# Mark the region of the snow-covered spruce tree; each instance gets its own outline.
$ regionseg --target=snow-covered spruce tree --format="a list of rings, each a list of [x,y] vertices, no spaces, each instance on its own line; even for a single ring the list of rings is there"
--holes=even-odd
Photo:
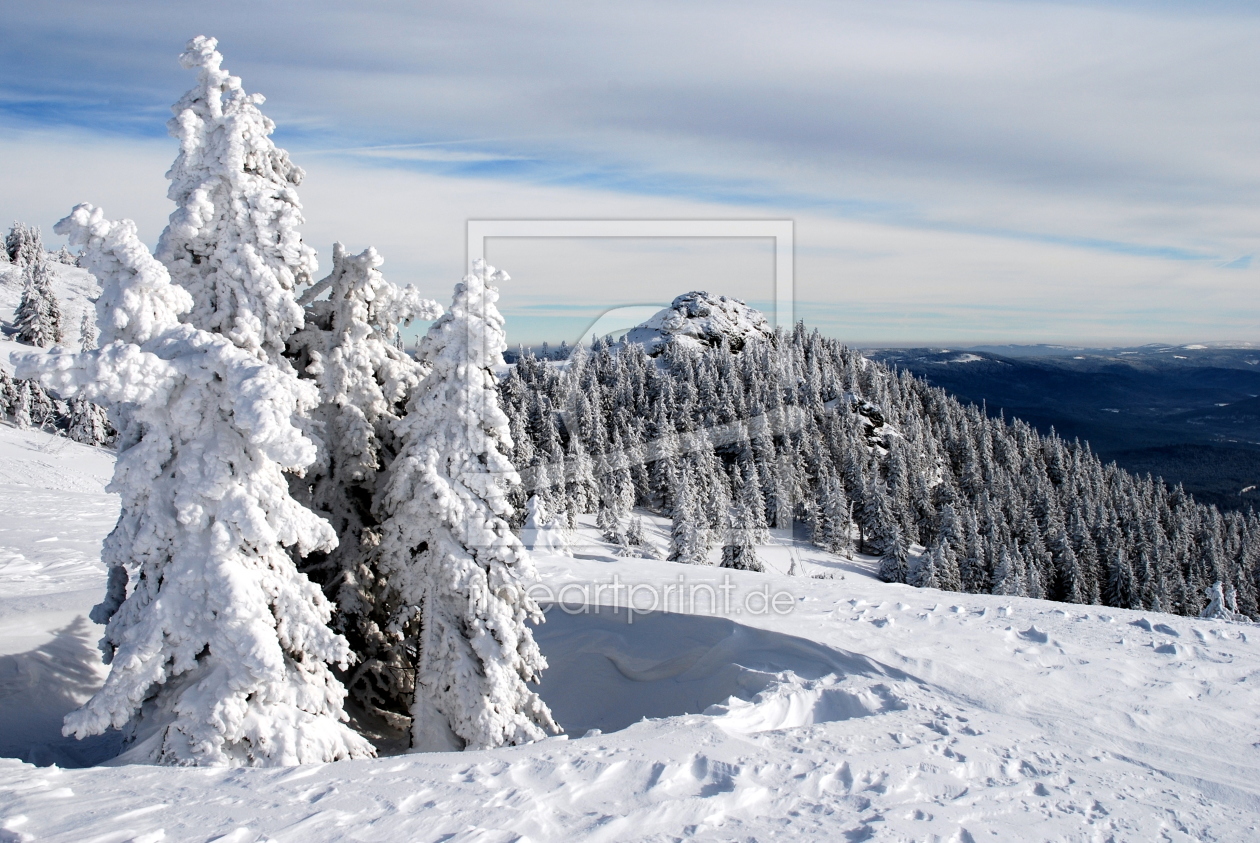
[[[339,539],[335,549],[315,552],[298,564],[335,603],[334,629],[346,636],[358,661],[344,680],[356,703],[396,728],[405,728],[412,695],[409,665],[395,662],[398,650],[390,640],[390,607],[378,605],[383,587],[369,561],[378,537],[372,507],[380,472],[387,468],[398,448],[392,426],[401,415],[407,396],[426,369],[397,347],[398,325],[416,319],[435,319],[442,311],[437,303],[420,297],[414,287],[400,288],[386,280],[379,269],[384,261],[372,247],[350,256],[339,242],[334,244],[333,272],[311,290],[328,289],[328,298],[307,304],[305,326],[290,338],[287,353],[301,374],[313,380],[319,391],[319,403],[312,415],[318,435],[318,458],[303,475],[290,477],[295,497],[328,519]]]
[[[180,152],[167,175],[171,182],[168,195],[177,207],[158,243],[156,257],[169,269],[172,281],[191,293],[193,305],[185,320],[195,327],[224,335],[239,347],[278,363],[291,334],[303,325],[303,313],[293,293],[296,285],[309,283],[316,268],[315,251],[302,241],[298,226],[304,221],[296,191],[305,174],[269,139],[275,124],[258,110],[265,98],[244,92],[239,78],[222,69],[216,39],[199,36],[189,42],[179,61],[185,68],[198,70],[198,82],[176,105],[167,129],[180,141]]]
[[[879,575],[885,582],[907,583],[909,553],[908,540],[897,523],[891,522],[888,526],[882,544],[883,552],[880,560]]]
[[[506,345],[495,285],[508,279],[479,260],[456,289],[450,310],[433,324],[419,346],[419,354],[432,369],[410,395],[406,416],[395,426],[402,445],[375,506],[381,533],[376,569],[388,579],[397,610],[394,622],[416,672],[411,745],[418,751],[483,748],[526,743],[559,731],[546,705],[525,683],[538,680],[546,664],[527,623],[543,616],[525,587],[534,576],[532,561],[506,522],[511,513],[506,490],[521,481],[505,455],[511,447],[507,418],[499,406],[493,368],[501,364]]]
[[[88,352],[94,350],[98,347],[98,342],[99,336],[94,312],[86,310],[82,317],[80,325],[80,347],[83,352]]]
[[[742,500],[735,503],[730,509],[726,534],[722,550],[721,567],[741,570],[764,571],[764,566],[756,552],[756,544],[752,538],[757,531],[756,520],[747,503]]]
[[[844,553],[852,549],[850,530],[851,507],[844,491],[843,485],[837,477],[829,476],[820,489],[820,500],[817,507],[818,515],[817,519],[818,529],[814,539],[815,543],[834,553]]]
[[[38,380],[32,379],[23,379],[25,397],[23,401],[29,425],[50,431],[56,428],[57,424],[69,411],[64,402],[55,399],[47,393]]]
[[[72,440],[85,444],[96,446],[102,446],[108,443],[110,429],[105,409],[80,395],[69,399],[69,428],[67,434]]]
[[[272,766],[370,756],[373,748],[342,723],[344,690],[327,665],[352,659],[346,641],[326,627],[332,608],[317,587],[297,571],[285,548],[328,549],[336,540],[329,525],[290,498],[285,470],[300,470],[312,461],[316,450],[291,421],[315,403],[314,389],[225,338],[178,321],[193,303],[137,238],[134,223],[105,221],[100,210],[82,204],[55,229],[85,250],[85,263],[104,287],[97,305],[105,346],[96,353],[29,355],[20,365],[64,394],[103,399],[112,406],[121,435],[112,489],[122,497],[119,523],[104,543],[102,557],[110,570],[108,594],[91,616],[108,627],[101,645],[111,671],[103,687],[84,706],[66,717],[65,733],[83,737],[125,727],[130,761],[185,765],[218,764]]]
[[[1209,603],[1198,616],[1203,619],[1222,620],[1240,622],[1250,622],[1250,617],[1237,612],[1236,601],[1232,592],[1227,592],[1223,589],[1222,582],[1217,581],[1205,591]]]
[[[0,420],[12,414],[17,398],[17,387],[13,379],[6,370],[0,368]],[[0,252],[4,251],[0,248]]]
[[[568,527],[563,515],[553,516],[548,513],[540,498],[536,495],[531,495],[526,502],[526,516],[521,532],[522,540],[528,550],[552,554],[572,556],[569,546]]]
[[[696,497],[695,486],[689,467],[685,462],[674,466],[671,485],[672,513],[671,540],[668,561],[702,565],[707,563],[707,546],[701,506]]]
[[[15,399],[12,406],[12,412],[15,426],[19,429],[29,429],[32,424],[32,385],[29,379],[21,379],[17,381]]]
[[[920,588],[940,588],[941,584],[940,571],[942,567],[943,555],[943,545],[937,544],[926,550],[919,559],[918,566],[910,578],[910,584]]]
[[[24,267],[45,255],[40,229],[15,221],[6,237],[5,244],[7,253],[12,263],[20,267]]]
[[[46,254],[41,249],[22,263],[23,281],[23,294],[14,316],[17,339],[22,342],[39,347],[47,347],[61,342],[63,338],[60,308],[51,284],[51,275]]]

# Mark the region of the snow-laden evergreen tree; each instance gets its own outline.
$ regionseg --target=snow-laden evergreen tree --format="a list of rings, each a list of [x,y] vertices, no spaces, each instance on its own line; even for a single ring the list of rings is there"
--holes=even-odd
[[[607,460],[600,460],[605,470],[597,477],[598,502],[596,525],[605,541],[615,544],[621,543],[623,537],[622,520],[628,512],[628,508],[623,505],[623,499],[617,481],[617,477],[613,470],[607,466]]]
[[[892,520],[887,526],[882,542],[883,551],[881,555],[879,571],[880,577],[886,582],[907,583],[909,574],[909,543],[899,524]]]
[[[52,286],[51,273],[46,255],[41,249],[22,262],[23,282],[23,295],[13,317],[17,338],[21,342],[39,347],[48,347],[63,341],[60,306]]]
[[[82,317],[80,325],[80,345],[81,351],[86,352],[94,350],[98,347],[98,331],[96,323],[95,313],[91,310],[86,310]]]
[[[81,205],[55,229],[85,251],[85,263],[103,286],[97,306],[105,347],[91,353],[31,355],[21,363],[63,394],[102,399],[111,405],[121,436],[112,489],[122,497],[119,523],[104,543],[102,558],[110,570],[108,593],[91,617],[107,626],[101,649],[112,668],[104,685],[84,706],[66,717],[66,733],[82,737],[124,727],[129,760],[172,764],[283,765],[370,756],[374,749],[343,723],[344,689],[327,666],[352,659],[347,642],[327,627],[332,608],[317,587],[297,571],[286,548],[329,549],[336,539],[328,524],[291,498],[284,472],[301,470],[315,459],[315,448],[293,424],[293,417],[315,405],[315,390],[225,338],[178,321],[193,303],[139,240],[133,222],[107,222],[99,209]],[[269,314],[257,312],[250,321],[264,325]]]
[[[751,521],[748,528],[751,532],[749,539],[755,546],[769,544],[771,537],[765,515],[765,501],[761,488],[755,463],[749,459],[742,477],[737,477],[739,484],[737,499],[751,517]]]
[[[688,466],[684,464],[675,467],[671,491],[672,505],[672,521],[670,550],[667,559],[688,564],[705,564],[707,560],[707,546],[700,504],[696,497],[695,488]]]
[[[32,424],[32,382],[28,379],[18,379],[15,399],[12,406],[12,412],[15,426],[22,430],[30,428]]]
[[[15,221],[6,237],[5,244],[8,257],[12,263],[21,268],[44,258],[46,253],[43,247],[40,229]]]
[[[0,368],[0,418],[11,415],[14,409],[17,397],[17,386],[12,378],[6,370]],[[0,248],[0,252],[4,251]]]
[[[926,551],[920,558],[918,566],[910,578],[910,584],[920,588],[940,588],[942,580],[941,571],[944,566],[945,545],[938,543]]]
[[[1250,618],[1238,612],[1234,595],[1224,589],[1222,582],[1217,581],[1205,591],[1209,603],[1198,616],[1203,619],[1222,620],[1240,622],[1250,622]]]
[[[999,553],[999,560],[993,574],[991,593],[1006,596],[1026,596],[1026,588],[1023,574],[1022,557],[1017,547],[1002,547]]]
[[[216,39],[199,36],[189,41],[180,59],[183,67],[198,70],[197,84],[173,107],[175,116],[167,123],[170,133],[180,141],[180,152],[167,175],[171,182],[168,196],[177,206],[157,246],[156,257],[167,266],[173,281],[191,294],[193,305],[186,318],[194,327],[224,335],[241,348],[278,363],[291,334],[303,325],[303,313],[294,296],[296,286],[310,282],[317,268],[314,250],[302,241],[298,226],[304,221],[295,189],[305,175],[270,138],[275,124],[259,110],[263,96],[244,92],[240,79],[223,70]]]
[[[626,554],[649,559],[661,559],[661,553],[654,543],[646,537],[642,517],[635,514],[630,520],[624,537],[627,548],[632,549],[632,553]]]
[[[106,411],[100,406],[79,395],[71,398],[69,404],[69,426],[67,434],[72,440],[85,444],[96,446],[102,446],[108,443],[110,435],[110,428]]]
[[[721,567],[743,570],[764,571],[764,565],[757,555],[756,545],[752,540],[757,531],[753,514],[745,501],[741,500],[730,507],[726,534],[722,549]]]
[[[394,624],[416,672],[411,745],[417,750],[474,749],[526,743],[559,731],[546,705],[526,683],[538,681],[546,663],[527,624],[543,618],[527,587],[535,575],[531,559],[506,522],[511,513],[506,490],[521,481],[505,455],[511,447],[507,418],[498,405],[494,368],[501,365],[506,344],[496,285],[508,277],[479,261],[456,288],[451,308],[431,326],[418,351],[432,369],[410,395],[406,414],[396,427],[402,444],[376,506],[381,535],[377,569],[388,578],[396,611]]]
[[[520,535],[527,550],[567,556],[571,556],[569,531],[567,521],[562,514],[553,516],[546,509],[538,495],[531,495],[526,504],[526,515]]]
[[[397,661],[396,635],[389,630],[391,608],[379,605],[383,589],[371,561],[378,537],[372,505],[380,476],[398,451],[393,426],[401,416],[407,396],[426,370],[396,346],[399,325],[415,319],[435,319],[442,311],[435,302],[421,298],[413,286],[401,288],[387,281],[379,270],[383,260],[373,248],[351,256],[340,243],[334,245],[332,273],[309,291],[328,290],[328,298],[307,304],[305,326],[290,338],[287,354],[302,375],[315,381],[320,401],[312,414],[319,446],[317,460],[299,477],[290,478],[296,498],[329,520],[339,539],[332,551],[313,553],[298,564],[335,603],[334,628],[347,637],[358,661],[345,681],[356,703],[394,727],[406,725],[413,689],[408,681],[410,665]]]
[[[834,553],[844,553],[852,548],[850,529],[851,508],[841,482],[833,474],[821,485],[817,521],[818,526],[814,539],[815,543]]]

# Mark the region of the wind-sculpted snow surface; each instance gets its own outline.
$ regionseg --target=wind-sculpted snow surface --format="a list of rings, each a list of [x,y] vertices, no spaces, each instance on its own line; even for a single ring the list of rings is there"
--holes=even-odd
[[[784,615],[635,613],[633,624],[580,603],[552,608],[537,640],[554,667],[541,686],[571,736],[512,748],[361,760],[283,770],[190,770],[148,767],[66,770],[0,760],[0,824],[10,840],[67,843],[95,840],[268,841],[543,841],[773,840],[1236,841],[1253,839],[1260,814],[1260,760],[1251,742],[1260,729],[1259,653],[1253,626],[989,595],[966,595],[878,582],[873,558],[844,559],[811,547],[774,545],[768,563],[790,549],[817,579],[704,568],[612,555],[538,558],[542,582],[554,590],[613,578],[647,589],[686,575],[695,584],[732,577],[734,607],[764,588],[792,591],[796,609]],[[49,621],[43,641],[0,641],[15,660],[0,655],[0,676],[59,650],[60,618]],[[14,712],[33,692],[0,694]],[[23,675],[44,682],[58,674],[31,670]],[[603,722],[605,734],[577,731]],[[660,542],[664,526],[656,521],[649,529]]]
[[[578,737],[593,729],[605,732],[622,730],[647,717],[657,718],[702,713],[715,717],[724,730],[741,734],[811,725],[903,707],[888,686],[905,684],[910,678],[901,671],[856,654],[817,644],[811,640],[735,623],[727,618],[655,611],[629,613],[627,607],[555,605],[547,613],[547,622],[536,634],[540,646],[548,655],[549,667],[539,691],[568,735]]]
[[[45,384],[68,396],[81,394],[113,405],[120,434],[118,459],[110,489],[122,496],[122,517],[103,545],[102,558],[109,570],[109,589],[91,619],[108,624],[101,647],[112,668],[103,688],[66,720],[66,731],[81,737],[126,727],[129,760],[184,764],[289,764],[371,755],[371,747],[341,723],[344,691],[326,665],[351,658],[346,642],[327,628],[331,607],[320,591],[295,568],[285,548],[292,546],[304,553],[336,543],[330,526],[290,497],[284,471],[301,469],[314,459],[314,447],[290,421],[315,402],[314,389],[227,339],[176,321],[192,302],[137,240],[134,224],[107,222],[99,210],[83,204],[57,226],[76,246],[84,246],[86,264],[101,281],[109,319],[102,324],[105,345],[95,353],[30,356],[18,368],[25,375],[41,373]]]

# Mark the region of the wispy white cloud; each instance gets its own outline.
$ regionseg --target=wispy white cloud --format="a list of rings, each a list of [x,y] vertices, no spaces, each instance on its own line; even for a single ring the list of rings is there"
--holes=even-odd
[[[1260,272],[1249,260],[1260,248],[1260,91],[1256,90],[1260,9],[1241,3],[878,2],[551,4],[502,3],[189,4],[69,1],[7,9],[6,29],[26,36],[0,57],[0,146],[25,161],[0,199],[0,210],[12,216],[60,215],[63,198],[92,186],[110,212],[142,217],[145,235],[168,211],[160,178],[174,148],[160,139],[166,108],[191,81],[173,60],[185,38],[200,31],[219,36],[229,67],[269,98],[265,108],[280,126],[277,136],[307,169],[308,238],[325,249],[333,236],[380,246],[395,270],[426,284],[447,284],[462,262],[464,218],[610,216],[792,217],[798,220],[801,297],[820,304],[814,315],[850,338],[996,338],[1213,338],[1257,330],[1251,296]],[[613,283],[593,292],[578,263],[538,283],[546,294],[600,305]],[[700,252],[671,266],[719,276],[696,286],[745,285]],[[608,270],[621,286],[642,278],[654,252],[648,249]],[[523,268],[543,260],[520,253]]]

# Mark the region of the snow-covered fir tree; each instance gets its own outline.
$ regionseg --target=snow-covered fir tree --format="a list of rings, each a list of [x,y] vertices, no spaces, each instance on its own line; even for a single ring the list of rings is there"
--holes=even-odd
[[[88,310],[83,313],[80,325],[80,345],[81,351],[86,352],[94,350],[98,347],[98,340],[99,336],[96,323],[95,312]]]
[[[225,335],[239,347],[279,363],[290,335],[303,325],[303,313],[293,293],[298,285],[310,283],[317,268],[314,250],[303,242],[298,227],[303,221],[300,203],[295,190],[305,175],[270,138],[275,124],[260,111],[263,96],[244,92],[240,79],[224,71],[216,39],[199,36],[191,40],[179,60],[185,68],[197,70],[197,83],[173,108],[175,115],[168,123],[169,132],[180,141],[180,152],[167,175],[171,182],[168,197],[178,206],[158,243],[156,257],[166,265],[174,282],[191,293],[193,304],[186,321],[198,328]]]
[[[14,316],[14,323],[17,339],[21,342],[39,347],[48,347],[63,341],[60,305],[52,288],[52,274],[49,268],[47,257],[41,247],[21,262],[23,277],[23,294]]]
[[[301,475],[290,479],[297,498],[328,519],[339,537],[336,549],[314,553],[298,564],[335,603],[334,628],[347,637],[358,660],[345,681],[357,704],[394,726],[405,725],[412,696],[409,666],[398,661],[400,648],[394,646],[389,607],[380,605],[382,586],[372,565],[372,554],[379,536],[372,505],[381,472],[387,470],[399,446],[394,431],[408,396],[427,369],[398,348],[399,326],[415,319],[434,319],[442,313],[438,303],[421,298],[413,286],[401,288],[387,281],[379,269],[384,261],[372,247],[354,256],[338,243],[334,244],[332,273],[309,291],[328,290],[328,298],[308,303],[304,327],[290,338],[287,353],[300,373],[318,386],[319,402],[312,415],[319,444],[319,458]]]
[[[20,268],[24,268],[29,264],[43,259],[46,253],[43,246],[41,232],[39,228],[15,221],[7,235],[5,241],[6,252],[11,262]]]
[[[741,570],[764,571],[764,565],[757,555],[757,546],[754,540],[757,530],[754,517],[746,502],[738,501],[730,508],[727,530],[722,550],[721,567]]]
[[[1241,622],[1250,622],[1250,618],[1238,612],[1236,596],[1232,590],[1226,591],[1221,581],[1217,581],[1207,589],[1206,594],[1209,603],[1198,616],[1203,619],[1221,620]]]
[[[103,687],[81,708],[66,717],[66,732],[83,738],[113,727],[126,729],[129,760],[174,764],[283,765],[370,756],[374,749],[344,724],[344,690],[327,665],[352,659],[346,640],[327,628],[332,608],[317,587],[298,572],[285,548],[329,549],[336,540],[327,523],[291,499],[284,471],[302,469],[315,458],[314,446],[291,421],[315,402],[314,390],[227,339],[178,321],[193,303],[138,239],[133,222],[107,222],[99,210],[82,204],[55,229],[85,251],[85,263],[104,288],[97,305],[105,346],[94,353],[30,355],[21,364],[65,395],[102,399],[113,407],[121,438],[112,489],[122,497],[120,522],[104,543],[102,558],[110,570],[109,589],[92,618],[107,625],[101,648],[111,669]]]
[[[29,429],[32,425],[32,382],[27,379],[21,379],[17,381],[16,394],[12,403],[12,413],[15,426],[19,429]]]
[[[671,489],[672,507],[671,514],[672,520],[670,549],[667,559],[688,564],[705,564],[707,560],[707,546],[702,511],[689,467],[682,465],[675,468]]]
[[[526,743],[559,731],[547,707],[527,683],[538,680],[546,664],[527,623],[543,616],[526,588],[535,574],[531,559],[509,527],[508,487],[521,481],[505,455],[512,446],[508,419],[498,405],[494,368],[500,365],[506,344],[495,285],[508,279],[480,261],[456,288],[451,308],[431,326],[418,351],[432,369],[412,392],[405,417],[395,426],[402,443],[376,507],[381,536],[377,569],[388,579],[396,612],[394,623],[416,672],[411,745],[417,750],[472,749]]]
[[[5,369],[0,369],[0,416],[10,416],[13,412],[17,398],[17,386],[14,380]]]
[[[900,525],[894,521],[889,523],[881,542],[882,554],[880,559],[879,574],[886,582],[907,583],[909,576],[909,542]]]
[[[67,434],[72,440],[85,444],[96,446],[106,445],[110,440],[110,426],[105,409],[81,396],[74,396],[69,403],[69,423]]]

